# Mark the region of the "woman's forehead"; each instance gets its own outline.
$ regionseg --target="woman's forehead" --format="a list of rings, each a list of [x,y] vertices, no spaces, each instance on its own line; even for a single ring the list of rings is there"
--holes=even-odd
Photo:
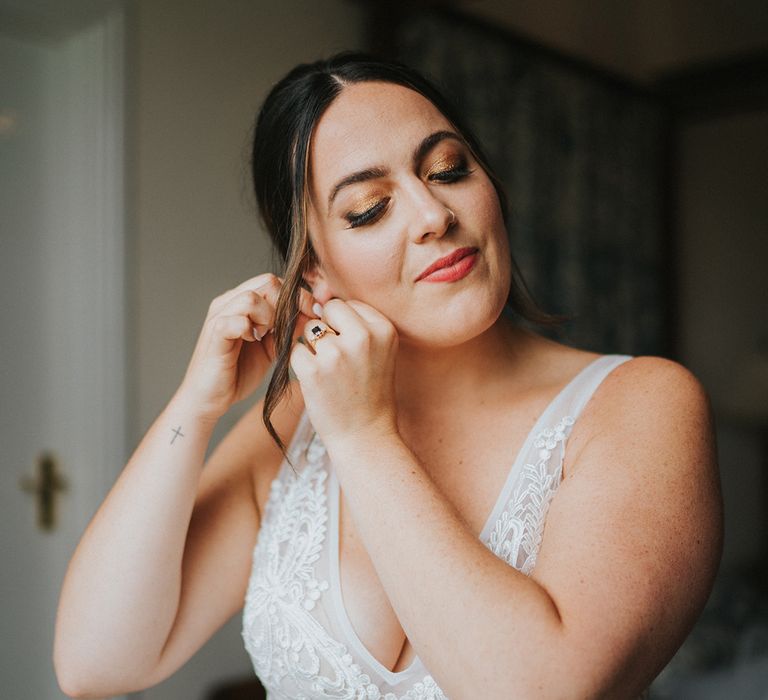
[[[409,158],[412,150],[427,135],[439,129],[452,129],[451,124],[431,102],[418,92],[396,84],[381,82],[365,82],[346,85],[320,118],[315,128],[310,145],[310,166],[317,183],[325,182],[353,170],[381,165],[393,158]]]

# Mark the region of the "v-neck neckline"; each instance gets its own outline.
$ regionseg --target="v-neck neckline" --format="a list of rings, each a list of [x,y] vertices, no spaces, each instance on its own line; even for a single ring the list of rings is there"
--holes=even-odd
[[[388,683],[393,686],[412,674],[418,667],[423,665],[417,654],[412,661],[404,670],[393,672],[387,668],[371,654],[354,629],[343,601],[340,578],[340,501],[341,489],[335,470],[330,468],[329,490],[330,500],[330,558],[331,591],[338,614],[339,621],[349,641],[363,659]],[[555,408],[570,389],[594,366],[610,355],[601,355],[588,363],[571,378],[558,392],[541,413],[520,447],[494,504],[478,537],[481,542],[486,543],[494,522],[500,515],[516,480],[525,456],[529,453],[531,445],[535,437],[543,428]]]

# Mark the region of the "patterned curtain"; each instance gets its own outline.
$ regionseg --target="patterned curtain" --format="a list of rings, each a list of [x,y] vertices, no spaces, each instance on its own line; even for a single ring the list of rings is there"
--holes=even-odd
[[[668,117],[660,102],[641,90],[516,40],[494,29],[452,13],[428,10],[409,14],[391,28],[390,54],[427,74],[453,98],[482,143],[491,162],[503,182],[510,201],[512,252],[535,299],[545,310],[574,317],[559,331],[544,332],[550,337],[593,351],[669,355],[669,296],[665,290],[667,261],[663,218],[664,142]]]

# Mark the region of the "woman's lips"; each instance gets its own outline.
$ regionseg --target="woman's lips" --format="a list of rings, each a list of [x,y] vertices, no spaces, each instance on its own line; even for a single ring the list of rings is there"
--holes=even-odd
[[[417,277],[416,281],[420,280],[434,282],[447,282],[459,280],[467,275],[475,264],[478,248],[461,248],[446,256],[437,260]]]

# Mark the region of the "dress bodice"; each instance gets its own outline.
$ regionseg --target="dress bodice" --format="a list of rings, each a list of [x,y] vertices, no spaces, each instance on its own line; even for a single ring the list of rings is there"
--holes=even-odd
[[[252,559],[252,568],[243,611],[242,636],[257,676],[268,692],[268,700],[448,700],[418,656],[402,671],[392,672],[375,659],[356,635],[344,607],[339,576],[339,482],[323,445],[304,412],[287,451],[293,469],[285,459],[271,485]],[[518,453],[478,539],[498,557],[528,576],[534,570],[548,508],[560,482],[566,441],[577,418],[600,383],[616,367],[632,357],[628,355],[602,355],[586,366],[557,394],[537,420]]]

